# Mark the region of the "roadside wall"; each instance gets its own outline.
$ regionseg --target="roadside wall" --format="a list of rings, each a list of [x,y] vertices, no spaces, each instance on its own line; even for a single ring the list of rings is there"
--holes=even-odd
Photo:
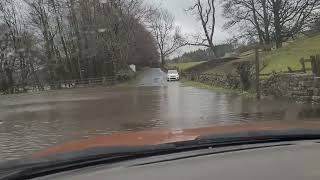
[[[320,78],[313,75],[307,74],[273,74],[269,79],[261,81],[261,90],[263,95],[266,96],[284,97],[295,100],[300,102],[320,104]],[[241,82],[240,77],[234,76],[225,76],[213,74],[196,74],[198,73],[186,74],[184,72],[183,76],[187,79],[193,81],[200,82],[208,85],[227,88],[232,89],[243,89],[243,86]]]
[[[262,93],[267,96],[271,95],[277,97],[286,97],[302,102],[320,103],[320,78],[313,75],[305,74],[274,74],[267,80],[262,81]]]
[[[228,76],[219,75],[215,74],[201,74],[193,73],[191,74],[183,74],[183,76],[189,80],[194,81],[213,86],[228,88],[232,89],[236,89],[241,88],[241,84],[240,77],[230,75]]]

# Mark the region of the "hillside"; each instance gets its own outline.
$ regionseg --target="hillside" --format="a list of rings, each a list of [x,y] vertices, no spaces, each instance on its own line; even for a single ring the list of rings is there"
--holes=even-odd
[[[307,59],[312,55],[320,54],[320,35],[310,38],[302,38],[293,42],[289,43],[288,44],[288,45],[280,49],[272,51],[265,56],[264,60],[267,65],[267,66],[263,71],[262,73],[269,73],[273,71],[279,72],[282,71],[286,71],[288,70],[288,66],[294,70],[298,70],[301,69],[300,59],[303,58]]]
[[[166,65],[170,68],[176,68],[183,71],[184,70],[188,69],[197,65],[204,63],[206,61],[198,61],[200,62],[196,62],[180,63],[169,63]]]
[[[274,72],[272,71],[279,72],[288,71],[288,66],[293,70],[300,70],[301,68],[300,59],[303,58],[308,59],[312,55],[320,54],[320,35],[309,38],[304,37],[295,41],[286,43],[284,47],[280,49],[274,50],[270,52],[261,52],[261,64],[264,64],[265,66],[262,71],[263,74],[268,74]],[[206,71],[206,73],[216,73],[221,74],[230,73],[234,72],[238,62],[249,61],[254,61],[254,51],[249,51],[240,55],[240,59],[230,62],[224,64]],[[307,68],[310,67],[310,64],[307,64]]]

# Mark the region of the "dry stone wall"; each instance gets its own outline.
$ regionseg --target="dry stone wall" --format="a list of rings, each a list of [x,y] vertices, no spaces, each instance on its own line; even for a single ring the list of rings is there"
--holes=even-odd
[[[262,81],[262,91],[264,95],[272,95],[278,97],[287,97],[301,102],[305,102],[320,103],[320,78],[310,74],[274,74],[268,79],[264,81]]]

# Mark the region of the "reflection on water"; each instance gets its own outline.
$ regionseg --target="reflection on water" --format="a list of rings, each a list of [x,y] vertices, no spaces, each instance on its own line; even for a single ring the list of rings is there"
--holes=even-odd
[[[267,120],[285,120],[314,119],[320,117],[320,106],[303,105],[281,100],[266,100],[258,101],[231,94],[215,93],[211,91],[198,89],[191,87],[184,87],[178,82],[168,83],[164,81],[163,72],[153,69],[146,72],[145,78],[140,82],[139,86],[130,88],[92,88],[44,92],[37,94],[26,94],[0,97],[0,159],[14,159],[44,148],[73,139],[86,138],[98,135],[105,135],[121,131],[136,131],[154,128],[190,128],[217,125],[231,124]]]

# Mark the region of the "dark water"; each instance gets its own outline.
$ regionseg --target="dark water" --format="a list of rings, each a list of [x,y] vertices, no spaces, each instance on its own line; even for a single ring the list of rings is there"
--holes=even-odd
[[[166,83],[164,74],[158,69],[151,69],[145,72],[145,76],[135,87],[127,88],[91,88],[55,91],[36,94],[29,94],[6,96],[0,96],[0,160],[19,158],[38,150],[70,140],[109,134],[121,131],[135,131],[156,128],[188,128],[241,123],[256,121],[263,121],[270,120],[276,121],[308,119],[315,119],[320,117],[320,106],[298,104],[281,100],[265,100],[258,102],[256,100],[230,94],[219,93],[191,87],[185,87],[179,82]]]

